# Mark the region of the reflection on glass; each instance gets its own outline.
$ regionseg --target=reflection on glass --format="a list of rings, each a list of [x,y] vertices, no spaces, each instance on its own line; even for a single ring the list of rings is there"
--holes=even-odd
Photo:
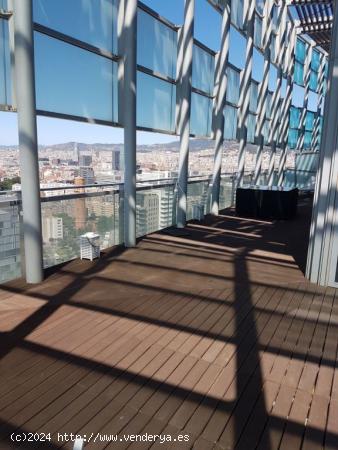
[[[176,89],[175,85],[152,76],[138,71],[137,76],[137,125],[141,127],[160,130],[162,131],[173,132],[175,131],[175,116],[176,94]]]
[[[94,2],[90,0],[33,0],[34,21],[40,24],[62,33],[70,36],[94,46],[111,52],[117,54],[117,0],[97,0]]]
[[[239,98],[240,72],[228,66],[227,69],[227,83],[226,100],[236,105],[238,104]]]
[[[65,43],[42,34],[34,32],[35,48],[36,92],[37,108],[41,110],[77,116],[95,120],[101,120],[117,122],[118,115],[117,106],[117,64],[109,59]]]
[[[174,79],[176,78],[177,41],[177,35],[175,31],[141,9],[138,9],[137,22],[138,37],[137,44],[137,63],[159,73]]]
[[[191,99],[191,112],[190,131],[192,135],[199,136],[209,136],[211,133],[211,127],[212,105],[212,99],[192,92]]]
[[[199,90],[211,95],[213,90],[214,80],[214,57],[208,52],[204,50],[195,44],[194,43],[193,52],[193,57],[192,80],[192,86]]]
[[[237,128],[237,108],[233,107],[229,105],[226,105],[224,111],[224,139],[233,140],[237,139],[236,138]]]
[[[5,105],[11,105],[12,100],[11,91],[10,63],[10,56],[8,36],[8,24],[7,20],[0,19],[0,104]]]

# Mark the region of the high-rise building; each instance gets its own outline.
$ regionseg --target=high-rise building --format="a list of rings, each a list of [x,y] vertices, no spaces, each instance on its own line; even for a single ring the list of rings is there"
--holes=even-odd
[[[46,216],[48,217],[43,217],[42,224],[43,243],[47,243],[51,240],[56,240],[63,239],[63,219],[60,217]]]
[[[150,232],[158,230],[159,222],[159,196],[155,193],[145,191],[145,192],[140,191],[138,195],[136,211],[136,232],[138,236],[144,235]]]
[[[111,167],[112,171],[118,171],[122,170],[121,163],[121,153],[119,149],[116,149],[112,150],[112,158]]]
[[[79,176],[84,179],[84,184],[94,184],[95,180],[94,171],[92,167],[82,166],[81,165],[79,172]]]
[[[88,167],[92,165],[92,156],[87,154],[80,154],[79,159],[79,166],[84,167]]]

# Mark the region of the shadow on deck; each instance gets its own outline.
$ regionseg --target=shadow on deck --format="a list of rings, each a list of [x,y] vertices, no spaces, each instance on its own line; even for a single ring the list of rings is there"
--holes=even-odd
[[[53,271],[45,282],[37,286],[26,286],[21,280],[1,286],[0,293],[0,369],[0,448],[72,448],[71,442],[66,443],[65,433],[87,435],[86,448],[130,448],[261,449],[338,448],[338,379],[337,356],[338,306],[335,290],[319,288],[307,282],[302,274],[305,264],[310,207],[304,202],[297,220],[288,222],[267,222],[236,218],[228,210],[219,216],[188,224],[186,236],[176,236],[174,230],[155,233],[142,239],[134,249],[114,249],[95,263],[76,260]],[[18,444],[11,441],[11,435],[24,432],[51,433],[51,442]],[[173,440],[165,443],[139,441],[147,434]],[[117,433],[119,442],[106,441]],[[136,442],[131,441],[130,435],[139,435]]]

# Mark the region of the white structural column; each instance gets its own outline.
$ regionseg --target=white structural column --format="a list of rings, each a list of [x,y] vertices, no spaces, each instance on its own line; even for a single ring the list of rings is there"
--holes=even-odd
[[[338,243],[338,186],[337,182],[338,176],[338,100],[338,17],[336,4],[335,9],[331,46],[329,57],[329,68],[328,91],[325,104],[323,132],[320,147],[320,158],[316,184],[307,263],[306,275],[312,282],[324,285],[338,286],[337,273]]]
[[[272,115],[271,123],[271,127],[269,135],[269,140],[271,149],[270,152],[270,157],[268,173],[268,179],[267,181],[269,186],[273,186],[274,178],[275,160],[276,156],[278,140],[280,117],[281,114],[280,109],[281,92],[283,73],[282,66],[285,55],[285,48],[284,44],[285,40],[286,24],[287,10],[287,6],[285,2],[280,3],[278,18],[278,36],[276,41],[277,69],[277,74],[276,87],[272,98],[271,117]]]
[[[192,69],[193,47],[194,21],[195,0],[185,0],[184,23],[180,32],[178,54],[178,100],[179,104],[178,113],[178,130],[180,134],[180,145],[179,164],[178,183],[177,222],[177,226],[181,228],[185,227],[186,222],[187,204],[188,173],[189,151],[190,125],[191,99]]]
[[[22,194],[23,225],[25,260],[25,271],[27,283],[37,283],[43,281],[43,259],[40,190],[38,159],[38,150],[35,93],[34,58],[33,23],[32,18],[32,0],[14,0],[15,60],[15,79],[18,119],[20,162]]]
[[[238,124],[239,134],[239,147],[238,162],[236,186],[242,184],[245,168],[245,157],[247,141],[247,120],[249,112],[251,79],[252,75],[253,44],[254,32],[254,20],[255,2],[251,0],[245,0],[245,19],[247,40],[246,49],[246,59],[244,68],[241,75],[240,89],[239,110]]]
[[[132,247],[136,245],[136,77],[137,29],[137,0],[124,0],[125,5],[122,35],[124,76],[123,95],[124,106],[123,110],[124,144],[125,163],[124,176],[124,242],[126,247]]]
[[[310,76],[311,72],[310,67],[311,67],[312,51],[312,45],[308,44],[308,50],[306,56],[304,67],[304,86],[305,88],[303,106],[300,121],[300,132],[297,144],[297,149],[303,152],[304,148],[305,131],[306,123],[306,118],[310,88]]]
[[[258,184],[260,178],[262,166],[262,158],[264,147],[264,128],[266,119],[267,103],[269,80],[271,61],[271,51],[270,47],[271,43],[271,37],[272,25],[271,14],[274,3],[272,2],[265,2],[264,9],[263,25],[262,30],[262,45],[264,52],[264,57],[263,76],[259,87],[258,98],[256,137],[258,143],[255,166],[253,184]]]
[[[228,62],[229,44],[230,16],[230,0],[225,2],[222,18],[221,41],[221,49],[217,57],[215,72],[214,103],[213,115],[214,125],[215,147],[212,180],[211,214],[218,215],[219,209],[219,202],[222,160],[224,132],[224,110],[227,86],[227,75],[226,70]]]
[[[281,147],[281,151],[278,172],[278,185],[281,186],[283,182],[285,166],[287,157],[289,125],[290,121],[290,111],[292,103],[293,76],[294,74],[294,51],[297,33],[295,28],[290,26],[288,32],[289,40],[289,44],[286,49],[286,56],[285,60],[287,77],[287,83],[285,97],[283,100],[281,108],[281,122],[279,130]]]

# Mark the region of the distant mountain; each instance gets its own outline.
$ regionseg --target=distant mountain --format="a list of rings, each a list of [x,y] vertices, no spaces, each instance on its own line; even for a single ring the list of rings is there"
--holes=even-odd
[[[51,145],[40,145],[38,150],[45,151],[73,151],[76,145],[80,151],[106,151],[119,150],[123,151],[124,143],[112,144],[97,143],[91,144],[71,142]],[[178,152],[180,147],[180,141],[171,141],[173,142],[166,143],[142,145],[137,145],[137,151],[143,153],[156,151],[157,150],[173,152]],[[207,139],[190,139],[190,151],[192,152],[215,148],[214,147],[214,141]],[[231,141],[224,141],[224,147],[229,149],[238,150],[238,143]],[[18,146],[4,146],[0,145],[0,150],[17,150]],[[247,150],[250,154],[256,152],[256,146],[248,143]]]

